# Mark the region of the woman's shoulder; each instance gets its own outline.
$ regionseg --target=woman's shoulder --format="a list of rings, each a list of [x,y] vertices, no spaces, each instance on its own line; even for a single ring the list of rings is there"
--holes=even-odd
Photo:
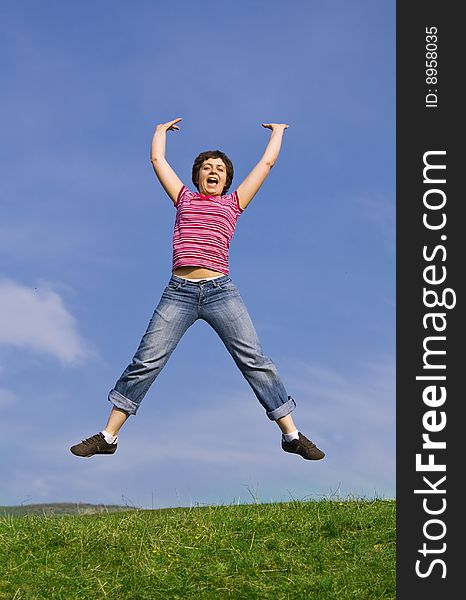
[[[178,205],[185,201],[190,200],[195,197],[199,193],[194,192],[187,187],[184,183],[178,195],[177,204]]]

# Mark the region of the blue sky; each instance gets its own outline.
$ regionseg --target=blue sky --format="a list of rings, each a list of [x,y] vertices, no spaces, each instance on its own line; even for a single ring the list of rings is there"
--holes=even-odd
[[[4,2],[0,8],[1,119],[0,240],[0,504],[65,501],[127,503],[148,507],[239,502],[318,498],[333,495],[395,497],[395,1],[318,1],[155,2],[95,2]],[[169,134],[166,157],[188,187],[193,159],[202,150],[218,148],[229,154],[235,166],[234,190],[261,156],[269,135],[261,122],[289,122],[279,159],[267,181],[239,220],[230,251],[230,273],[245,300],[266,353],[274,359],[288,391],[298,402],[294,418],[300,429],[328,453],[324,461],[311,463],[281,451],[278,428],[270,422],[215,333],[201,320],[190,329],[146,397],[137,416],[128,420],[115,456],[78,460],[67,448],[103,428],[110,408],[106,395],[132,357],[170,275],[172,234],[175,212],[152,172],[148,153],[155,124],[182,116],[181,131]]]

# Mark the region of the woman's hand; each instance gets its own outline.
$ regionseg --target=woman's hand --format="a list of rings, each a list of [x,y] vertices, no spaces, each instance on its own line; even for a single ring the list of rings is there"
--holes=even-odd
[[[262,123],[262,127],[270,129],[273,131],[276,130],[281,129],[283,130],[289,127],[289,125],[287,124],[267,123],[269,124]]]
[[[180,117],[166,123],[158,124],[154,133],[151,146],[151,162],[155,172],[161,184],[175,205],[180,190],[183,184],[171,167],[165,158],[166,142],[166,132],[180,129],[176,124],[182,120]]]
[[[179,127],[175,124],[182,120],[182,118],[178,118],[173,120],[166,123],[156,125],[156,130],[161,131],[170,131],[179,130]]]
[[[281,146],[284,130],[290,126],[288,124],[266,123],[262,123],[262,127],[272,130],[272,131],[265,150],[263,156],[246,178],[237,189],[237,193],[239,198],[240,207],[244,210],[259,189],[277,160]]]

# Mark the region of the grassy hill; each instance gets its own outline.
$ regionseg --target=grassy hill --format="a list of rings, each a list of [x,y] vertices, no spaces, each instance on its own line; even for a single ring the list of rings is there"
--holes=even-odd
[[[30,504],[11,506],[0,506],[0,516],[24,516],[28,515],[45,516],[56,516],[77,515],[103,513],[116,512],[131,510],[131,507],[126,506],[97,504],[77,503],[45,503],[43,504]]]
[[[106,597],[118,600],[234,599],[281,600],[357,600],[395,599],[395,501],[359,501],[325,501],[148,510],[102,511],[96,514],[81,514],[74,516],[0,516],[0,599],[83,600]]]

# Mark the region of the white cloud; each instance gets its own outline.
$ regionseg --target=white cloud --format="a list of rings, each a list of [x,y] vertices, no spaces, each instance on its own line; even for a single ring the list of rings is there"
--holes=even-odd
[[[29,350],[54,356],[64,363],[69,364],[79,362],[92,353],[78,331],[76,319],[69,313],[60,295],[47,284],[43,284],[40,288],[27,287],[9,279],[1,279],[0,284],[0,344]]]

